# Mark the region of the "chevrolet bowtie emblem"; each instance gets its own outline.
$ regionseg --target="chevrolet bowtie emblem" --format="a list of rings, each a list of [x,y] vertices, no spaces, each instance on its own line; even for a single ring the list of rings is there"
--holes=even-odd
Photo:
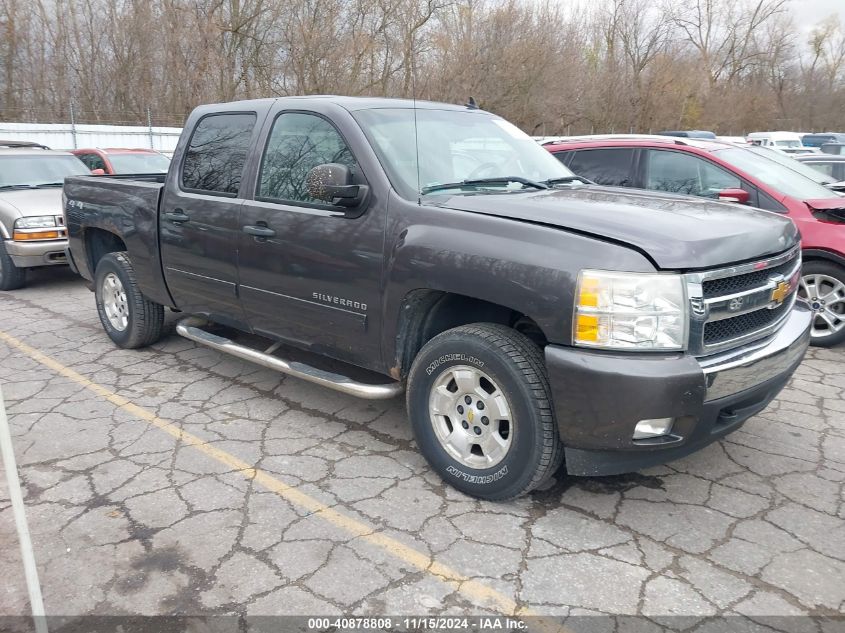
[[[785,281],[781,281],[773,290],[771,296],[771,300],[779,304],[783,303],[783,302],[789,294],[791,289],[790,284]]]
[[[474,418],[474,414],[471,408],[467,412],[467,418],[470,423],[472,423]]]

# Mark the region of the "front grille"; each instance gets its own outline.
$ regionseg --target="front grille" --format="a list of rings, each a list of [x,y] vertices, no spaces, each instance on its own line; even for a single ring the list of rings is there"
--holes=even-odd
[[[704,299],[706,299],[743,292],[766,284],[771,276],[779,273],[787,276],[795,266],[795,260],[790,260],[777,266],[734,276],[708,280],[704,281],[703,286]]]
[[[723,269],[687,274],[691,311],[689,349],[694,355],[703,356],[727,350],[740,345],[769,336],[780,326],[795,303],[801,262],[800,251],[797,247],[787,252],[764,260]],[[783,297],[783,282],[790,283]]]
[[[788,300],[772,310],[766,308],[734,317],[706,323],[703,338],[705,346],[717,345],[746,335],[752,332],[762,330],[775,323],[791,309],[793,304],[792,300]]]

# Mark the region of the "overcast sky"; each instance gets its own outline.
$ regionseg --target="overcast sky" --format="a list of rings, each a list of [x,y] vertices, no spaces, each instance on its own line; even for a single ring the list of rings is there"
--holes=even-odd
[[[845,18],[845,0],[791,0],[792,7],[792,11],[796,25],[803,30],[809,30],[818,22],[832,14],[839,14],[840,18]]]

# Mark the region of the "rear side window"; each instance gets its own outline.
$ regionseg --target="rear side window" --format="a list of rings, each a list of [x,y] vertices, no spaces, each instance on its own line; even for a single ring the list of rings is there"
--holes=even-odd
[[[237,196],[256,118],[254,113],[211,115],[203,118],[195,128],[185,155],[181,176],[183,189],[208,192],[231,196]]]
[[[78,155],[78,157],[90,170],[101,169],[105,170],[106,168],[104,160],[98,154],[90,153],[88,154]]]
[[[631,175],[634,149],[592,149],[577,151],[568,166],[574,173],[602,185],[615,186],[632,186]]]
[[[306,181],[307,173],[316,166],[329,163],[339,163],[347,166],[354,175],[358,169],[353,156],[344,140],[331,123],[319,116],[304,113],[292,112],[280,115],[274,123],[266,148],[261,167],[257,197],[263,200],[326,204],[310,197]]]

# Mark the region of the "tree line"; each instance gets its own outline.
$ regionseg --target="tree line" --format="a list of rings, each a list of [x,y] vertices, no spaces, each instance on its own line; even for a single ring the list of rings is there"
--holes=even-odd
[[[787,0],[0,0],[0,121],[65,122],[72,107],[84,122],[145,122],[152,112],[157,124],[181,125],[187,113],[198,104],[249,98],[303,94],[332,94],[407,97],[462,103],[472,95],[482,108],[496,112],[536,135],[693,129],[709,129],[725,135],[780,128],[804,131],[845,130],[845,25],[832,16],[808,32],[797,29]]]

